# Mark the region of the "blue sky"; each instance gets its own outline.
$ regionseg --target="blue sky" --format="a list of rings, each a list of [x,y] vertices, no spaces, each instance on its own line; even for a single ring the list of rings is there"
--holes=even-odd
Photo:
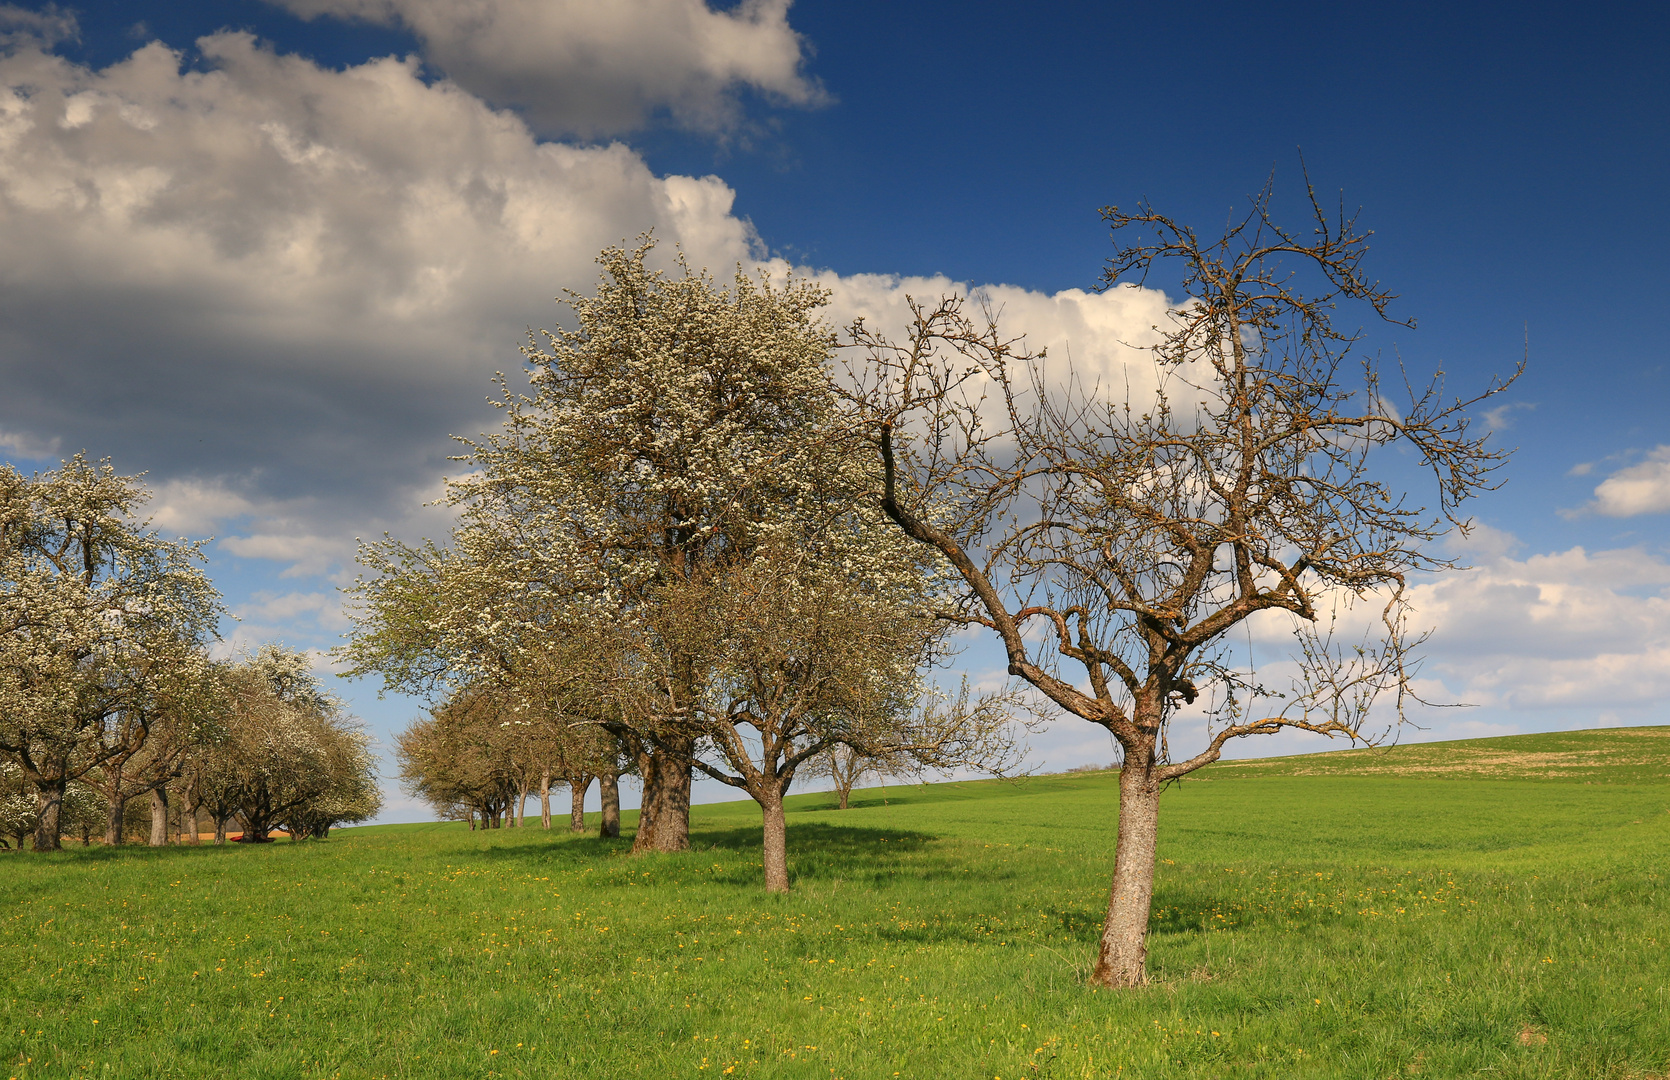
[[[493,423],[483,404],[492,371],[512,368],[523,329],[553,321],[558,290],[591,286],[595,250],[652,227],[713,267],[769,261],[819,274],[835,292],[835,315],[897,316],[902,291],[1000,285],[1008,313],[1038,341],[1117,364],[1120,321],[1090,290],[1110,247],[1097,207],[1143,200],[1208,232],[1272,174],[1291,206],[1302,156],[1325,198],[1344,197],[1376,234],[1371,266],[1420,328],[1372,327],[1372,343],[1420,372],[1443,366],[1458,389],[1474,388],[1528,354],[1528,373],[1487,419],[1516,453],[1506,487],[1479,503],[1472,573],[1422,587],[1421,608],[1436,629],[1427,670],[1440,695],[1480,706],[1426,717],[1415,738],[1670,720],[1670,368],[1660,315],[1670,274],[1669,16],[1641,5],[1196,5],[760,2],[709,9],[696,0],[225,0],[215,3],[123,2],[0,6],[6,110],[0,117],[0,235],[9,251],[0,298],[0,455],[29,469],[81,448],[150,475],[159,526],[216,538],[210,569],[242,620],[227,637],[327,648],[342,627],[338,595],[357,534],[439,535],[446,519],[420,507],[447,468],[448,436]],[[1042,766],[1107,759],[1106,735],[1065,721],[1035,741]],[[349,685],[353,705],[386,737],[419,707]],[[992,659],[976,645],[965,661],[978,676]],[[419,812],[396,796],[393,817]]]

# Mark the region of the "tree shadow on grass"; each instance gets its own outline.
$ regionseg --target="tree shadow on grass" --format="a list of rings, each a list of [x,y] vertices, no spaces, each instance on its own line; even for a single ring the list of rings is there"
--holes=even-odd
[[[840,825],[818,822],[798,822],[787,826],[787,845],[791,874],[800,877],[853,876],[863,871],[895,868],[901,857],[920,852],[939,837],[932,834],[903,829]],[[759,855],[763,844],[761,828],[755,826],[720,830],[692,831],[692,849],[726,850],[742,854]]]
[[[635,879],[646,876],[697,873],[707,880],[752,885],[759,884],[762,834],[758,825],[723,829],[692,829],[689,852],[667,855],[651,853],[627,859],[633,838],[630,832],[618,839],[566,837],[554,844],[487,844],[471,854],[494,862],[521,863],[531,867],[575,869],[589,865],[608,872],[595,879],[599,885],[619,877],[621,884],[639,884]],[[791,824],[786,832],[791,881],[840,880],[854,884],[887,880],[902,871],[911,856],[918,854],[939,837],[918,831],[808,822]],[[726,856],[716,863],[715,854]]]
[[[1015,779],[997,780],[993,779],[943,782],[871,787],[851,791],[848,810],[946,803],[974,802],[1010,797],[1023,790],[1026,781]],[[832,792],[808,792],[792,796],[785,802],[785,810],[790,817],[805,813],[840,812],[836,793]]]

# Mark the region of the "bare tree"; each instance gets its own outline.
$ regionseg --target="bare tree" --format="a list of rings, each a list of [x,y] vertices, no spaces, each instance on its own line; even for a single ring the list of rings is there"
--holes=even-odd
[[[837,798],[837,809],[844,810],[849,809],[851,793],[865,777],[881,778],[894,775],[898,767],[890,753],[866,753],[838,743],[829,746],[806,762],[805,773],[809,778],[829,779]]]
[[[1394,296],[1362,274],[1368,235],[1343,214],[1329,215],[1311,192],[1312,230],[1302,237],[1276,225],[1266,187],[1245,217],[1212,242],[1149,208],[1103,210],[1117,244],[1103,283],[1117,289],[1175,265],[1183,295],[1154,333],[1150,366],[1129,369],[1126,386],[1051,379],[1044,360],[1003,336],[989,310],[972,316],[959,298],[918,306],[906,341],[890,341],[861,323],[852,329],[854,395],[868,418],[887,474],[880,505],[907,535],[943,554],[967,586],[964,602],[946,617],[991,629],[1006,649],[1010,670],[1068,713],[1109,729],[1123,750],[1115,869],[1093,982],[1114,987],[1143,983],[1161,787],[1218,759],[1228,740],[1290,729],[1364,740],[1372,704],[1390,694],[1395,723],[1414,694],[1412,650],[1421,639],[1407,630],[1403,595],[1411,574],[1450,568],[1428,543],[1451,527],[1467,528],[1461,505],[1490,486],[1505,456],[1469,431],[1467,410],[1507,385],[1499,381],[1466,400],[1446,397],[1440,377],[1414,386],[1404,379],[1394,406],[1375,358],[1356,355],[1359,336],[1333,325],[1336,303],[1358,300],[1383,319]],[[1292,620],[1294,678],[1285,695],[1259,684],[1227,645],[1227,632],[1255,617]],[[1437,509],[1411,504],[1395,485],[1382,448],[1402,444],[1436,481]],[[1209,739],[1197,754],[1174,760],[1167,733],[1177,710],[1196,703],[1207,710]],[[1342,630],[1356,618],[1360,638]]]

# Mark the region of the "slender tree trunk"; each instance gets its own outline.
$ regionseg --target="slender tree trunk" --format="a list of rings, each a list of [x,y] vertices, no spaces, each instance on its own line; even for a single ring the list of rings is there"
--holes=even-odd
[[[638,769],[642,787],[639,817],[631,850],[633,854],[655,849],[655,807],[660,797],[655,753],[641,750],[637,755]]]
[[[467,811],[467,818],[470,832],[476,831],[476,815],[473,809]]]
[[[775,893],[786,893],[790,891],[786,854],[786,823],[781,792],[766,790],[758,799],[761,805],[763,822],[763,859],[765,886],[768,891]]]
[[[514,817],[515,827],[519,829],[524,827],[526,803],[529,792],[527,788],[519,783],[517,800]]]
[[[1092,980],[1094,984],[1110,987],[1135,987],[1145,983],[1146,937],[1150,917],[1156,859],[1157,827],[1160,787],[1151,774],[1152,750],[1134,754],[1127,748],[1125,765],[1121,768],[1117,849],[1108,910]]]
[[[852,787],[850,783],[841,783],[837,782],[838,804],[838,809],[845,810],[849,808],[849,800]]]
[[[38,813],[38,821],[33,840],[33,850],[38,851],[60,850],[61,845],[61,813],[67,783],[61,779],[54,782],[36,781]]]
[[[584,833],[586,830],[584,814],[584,806],[586,795],[594,777],[584,774],[570,780],[571,798],[570,831],[574,833]]]
[[[610,771],[600,775],[599,780],[601,803],[600,837],[609,838],[617,838],[620,834],[620,807],[619,774]]]
[[[187,788],[182,795],[182,829],[187,831],[186,843],[195,846],[200,844],[198,821],[198,806],[191,793],[191,789]]]
[[[550,793],[551,783],[551,773],[549,765],[542,767],[540,790],[541,814],[542,829],[549,832],[552,823],[551,818]]]

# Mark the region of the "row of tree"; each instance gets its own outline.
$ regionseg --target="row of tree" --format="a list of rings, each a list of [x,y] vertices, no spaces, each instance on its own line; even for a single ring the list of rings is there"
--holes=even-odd
[[[620,835],[620,782],[625,775],[639,776],[649,759],[643,740],[599,724],[563,725],[533,718],[515,693],[478,683],[447,698],[397,737],[396,754],[404,789],[427,802],[442,820],[466,820],[471,828],[524,827],[528,798],[538,796],[542,829],[552,828],[552,791],[567,788],[570,795],[569,831],[586,831],[584,805],[593,781],[599,785],[601,808],[599,835],[609,839]],[[829,781],[842,810],[847,809],[852,790],[862,778],[909,775],[920,771],[922,753],[874,742],[834,742],[800,766],[799,775]],[[967,710],[966,690],[958,709]]]
[[[142,798],[151,804],[151,843],[166,843],[171,812],[195,843],[199,817],[213,821],[218,841],[233,818],[241,822],[247,838],[261,840],[282,824],[294,837],[323,836],[335,824],[367,819],[381,806],[370,739],[337,698],[323,690],[304,655],[272,645],[233,661],[215,662],[207,652],[223,609],[202,568],[200,544],[164,539],[135,515],[149,496],[136,478],[119,476],[108,462],[93,464],[79,455],[56,470],[27,477],[9,465],[0,466],[0,834],[19,846],[56,850],[67,827],[101,832],[106,843],[122,843],[131,803]]]
[[[1014,755],[1013,695],[935,697],[925,677],[945,656],[948,628],[984,628],[1003,646],[1014,685],[1110,733],[1122,751],[1115,868],[1094,982],[1120,986],[1143,982],[1162,787],[1218,759],[1228,740],[1295,729],[1359,740],[1384,695],[1395,725],[1412,696],[1413,647],[1403,603],[1409,575],[1452,566],[1432,549],[1506,457],[1469,429],[1469,410],[1506,383],[1469,398],[1446,397],[1441,381],[1401,384],[1397,403],[1333,312],[1351,301],[1384,318],[1394,297],[1362,272],[1368,234],[1310,197],[1310,229],[1298,235],[1275,223],[1269,189],[1212,241],[1150,209],[1103,211],[1116,240],[1103,287],[1124,289],[1160,276],[1179,295],[1149,334],[1151,357],[1110,386],[1003,335],[992,312],[954,296],[912,306],[904,338],[889,338],[860,321],[838,335],[816,319],[826,295],[811,284],[738,275],[727,289],[679,260],[669,275],[645,265],[653,245],[604,251],[598,291],[568,294],[571,327],[529,338],[526,391],[498,380],[499,432],[464,442],[465,477],[447,483],[460,523],[448,543],[364,545],[349,664],[441,702],[413,734],[409,783],[489,814],[498,803],[442,784],[431,762],[459,762],[462,752],[418,753],[418,746],[459,745],[469,727],[512,799],[533,773],[509,747],[520,724],[557,741],[587,729],[640,775],[644,797],[634,851],[685,848],[692,775],[702,773],[747,792],[762,808],[766,886],[788,889],[782,796],[812,762],[833,753],[1000,771]],[[1257,677],[1229,632],[1253,619],[1291,623],[1294,645],[1279,687]],[[1410,503],[1379,466],[1399,446],[1437,481],[1435,508]],[[1206,745],[1174,759],[1167,732],[1188,706],[1208,723]]]
[[[696,771],[742,790],[762,808],[765,880],[771,890],[788,889],[783,798],[803,769],[838,745],[879,757],[909,756],[924,766],[1002,768],[1015,758],[1011,720],[1002,697],[940,699],[929,693],[923,674],[943,659],[949,624],[934,613],[947,587],[941,562],[889,523],[874,496],[882,474],[873,446],[847,425],[829,369],[831,337],[815,316],[826,295],[808,283],[771,284],[739,273],[728,289],[681,263],[675,276],[650,269],[648,241],[633,250],[609,249],[597,294],[569,296],[577,328],[537,336],[525,351],[532,392],[520,395],[500,379],[501,432],[465,442],[468,477],[447,485],[461,522],[447,545],[381,541],[362,548],[355,630],[343,653],[357,672],[380,673],[392,688],[434,693],[442,705],[402,743],[412,789],[486,814],[536,777],[637,774],[643,793],[634,851],[687,848],[691,782]],[[472,780],[457,785],[433,763],[445,758]]]

